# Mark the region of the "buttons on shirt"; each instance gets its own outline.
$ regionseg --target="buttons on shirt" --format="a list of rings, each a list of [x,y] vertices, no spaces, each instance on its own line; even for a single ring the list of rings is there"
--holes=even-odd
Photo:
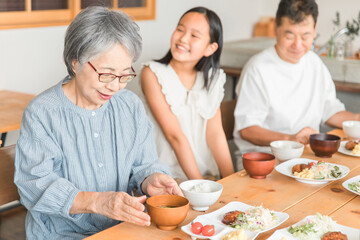
[[[94,112],[92,112],[91,115],[94,116],[97,114]]]
[[[96,138],[100,135],[98,133],[94,133],[94,137]]]
[[[99,164],[98,162],[98,167],[101,168],[103,167],[103,163],[101,161]]]

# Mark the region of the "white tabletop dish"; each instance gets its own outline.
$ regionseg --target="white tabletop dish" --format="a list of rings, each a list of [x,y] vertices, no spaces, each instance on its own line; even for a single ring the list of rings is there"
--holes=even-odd
[[[245,211],[253,206],[240,202],[234,201],[229,203],[223,207],[213,212],[196,217],[192,222],[199,222],[205,225],[209,224],[210,225],[214,225],[215,229],[215,233],[213,236],[209,237],[202,236],[201,234],[195,234],[191,232],[191,223],[188,224],[181,227],[181,230],[189,235],[194,239],[198,238],[199,239],[208,239],[221,240],[221,237],[228,233],[237,230],[234,228],[229,226],[222,223],[223,216],[228,212],[232,211],[237,210],[245,212]],[[248,239],[255,239],[259,233],[267,231],[274,228],[278,226],[288,219],[289,217],[288,213],[278,212],[274,212],[278,219],[276,224],[272,225],[261,231],[256,231],[246,230],[244,231]]]
[[[266,240],[281,240],[284,236],[286,239],[287,240],[297,240],[299,239],[295,237],[288,231],[289,227],[288,227],[277,230]],[[347,235],[347,238],[350,240],[355,239],[359,239],[360,235],[360,230],[358,229],[353,228],[345,226],[338,224],[336,224],[340,232]],[[306,217],[294,225],[297,225],[304,221],[305,219],[313,217],[313,215],[311,215]],[[320,237],[318,239],[314,239],[314,240],[318,240],[322,239]]]
[[[205,211],[213,204],[218,200],[223,190],[223,186],[219,183],[214,181],[208,180],[189,180],[182,182],[179,186],[183,192],[185,197],[188,199],[192,208],[197,211]]]
[[[360,193],[352,190],[348,187],[348,184],[360,181],[360,175],[356,176],[347,180],[341,184],[343,185],[342,186],[349,191],[354,193],[358,195],[360,195]]]
[[[351,150],[347,150],[345,147],[345,146],[348,141],[342,141],[340,144],[338,151],[339,152],[343,154],[350,155],[348,156],[360,157],[360,155],[353,154]]]
[[[292,167],[298,164],[308,164],[311,162],[317,163],[318,161],[310,159],[302,158],[296,158],[287,161],[280,164],[275,167],[276,171],[277,171],[282,174],[295,179],[296,180],[303,183],[312,184],[323,184],[332,181],[338,180],[346,176],[349,172],[350,171],[348,167],[342,165],[327,163],[331,165],[335,165],[339,167],[342,173],[338,178],[320,179],[322,180],[316,179],[311,179],[294,176],[292,172]]]
[[[279,161],[285,161],[290,159],[297,158],[301,157],[302,154],[304,149],[304,145],[298,142],[293,141],[279,140],[278,141],[274,141],[270,143],[270,147],[273,154]]]
[[[344,133],[349,137],[355,139],[359,139],[360,137],[360,121],[353,121],[349,120],[351,121],[344,121],[342,124]]]

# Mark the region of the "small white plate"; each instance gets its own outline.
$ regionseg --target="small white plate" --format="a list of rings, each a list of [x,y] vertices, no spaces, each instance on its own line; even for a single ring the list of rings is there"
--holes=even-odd
[[[345,146],[348,141],[342,141],[340,144],[338,151],[339,152],[343,154],[356,157],[360,157],[360,155],[358,155],[351,153],[351,151],[346,149]]]
[[[191,232],[191,223],[181,227],[181,230],[189,235],[194,239],[198,238],[199,239],[209,239],[220,240],[222,236],[226,235],[228,233],[237,230],[234,228],[229,226],[222,223],[223,216],[228,212],[236,210],[245,212],[249,207],[254,207],[241,202],[234,201],[229,203],[223,207],[213,212],[196,217],[192,222],[199,222],[205,225],[209,224],[210,225],[214,225],[215,229],[214,235],[210,237],[206,237],[200,234],[195,234]],[[278,217],[278,221],[274,225],[270,226],[262,231],[254,231],[246,230],[244,231],[249,240],[255,239],[259,233],[267,231],[278,226],[288,219],[289,217],[288,213],[278,212],[274,212],[277,217]]]
[[[298,240],[298,238],[295,238],[292,234],[288,232],[288,229],[290,227],[284,228],[283,228],[276,231],[266,240],[281,240],[282,237],[286,237],[287,240]],[[360,230],[358,229],[352,228],[338,224],[337,225],[337,226],[340,232],[347,235],[347,238],[350,240],[354,239],[359,239],[360,237]],[[304,219],[293,225],[294,226],[302,223],[305,219],[314,217],[314,215],[311,215],[304,218]],[[320,236],[318,239],[313,239],[316,240],[320,240]]]
[[[360,195],[360,193],[352,190],[348,187],[348,184],[360,181],[360,175],[359,175],[357,176],[356,176],[347,180],[346,181],[342,183],[343,187],[350,191],[351,192],[356,193],[354,194]]]
[[[310,179],[294,176],[292,172],[292,167],[298,164],[309,164],[309,162],[312,162],[317,163],[318,161],[310,159],[302,158],[295,158],[282,163],[276,166],[275,169],[280,173],[287,176],[291,177],[300,182],[310,184],[323,184],[332,181],[338,180],[346,176],[349,172],[350,171],[348,167],[342,165],[336,164],[326,163],[331,165],[335,165],[339,167],[342,173],[338,178],[322,179],[321,180],[315,179]]]

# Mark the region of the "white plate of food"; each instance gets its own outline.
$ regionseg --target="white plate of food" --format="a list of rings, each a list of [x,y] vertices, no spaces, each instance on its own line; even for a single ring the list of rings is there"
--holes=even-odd
[[[340,179],[346,176],[349,172],[349,168],[345,166],[337,164],[326,163],[326,162],[303,158],[295,158],[282,163],[276,166],[275,169],[280,173],[295,179],[300,182],[310,184],[322,184]],[[295,168],[295,173],[293,173]]]
[[[342,183],[343,187],[352,192],[356,194],[360,195],[360,175],[354,177],[349,179]]]
[[[306,217],[297,223],[291,226],[277,230],[266,240],[296,240],[303,239],[320,240],[324,234],[328,234],[341,235],[346,235],[347,239],[351,240],[360,239],[360,230],[358,229],[352,228],[338,224],[329,217],[320,214],[312,215]],[[335,239],[341,239],[340,237]]]
[[[240,228],[244,228],[244,232],[248,239],[255,239],[259,233],[264,232],[276,227],[281,224],[288,219],[289,215],[285,213],[272,211],[261,206],[253,206],[240,202],[234,201],[229,203],[223,207],[213,212],[196,217],[192,222],[186,225],[181,227],[182,230],[193,238],[204,239],[204,238],[209,239],[220,240],[223,236]],[[194,234],[191,230],[191,224],[199,221],[203,225],[214,225],[215,229],[215,234],[209,237],[198,234]],[[230,225],[222,223],[225,215],[229,216],[230,212],[235,213],[233,212],[238,211],[237,215],[233,215],[235,220],[236,225],[240,221],[236,219],[241,219],[241,226],[239,223],[238,227],[233,227]],[[253,222],[251,217],[256,216],[254,215],[258,216],[257,221],[257,225]],[[264,225],[265,221],[270,224]],[[231,222],[227,217],[228,223]],[[242,214],[241,216],[238,215]]]
[[[359,140],[355,141],[342,141],[340,144],[338,151],[339,152],[343,154],[356,157],[360,157],[360,153],[357,149],[360,147]],[[357,145],[359,146],[354,151],[355,145]],[[358,153],[359,152],[359,154],[355,154]]]

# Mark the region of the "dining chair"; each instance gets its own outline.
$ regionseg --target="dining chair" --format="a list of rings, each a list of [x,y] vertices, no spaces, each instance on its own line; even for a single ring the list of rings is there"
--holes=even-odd
[[[0,239],[5,240],[9,239],[10,240],[25,239],[25,222],[26,210],[19,202],[19,196],[16,185],[14,183],[14,171],[15,149],[15,145],[11,145],[9,146],[0,148]]]
[[[234,111],[236,103],[236,100],[234,99],[230,100],[227,100],[222,102],[220,107],[221,113],[222,123],[223,127],[227,140],[231,140],[233,139],[234,119]]]

